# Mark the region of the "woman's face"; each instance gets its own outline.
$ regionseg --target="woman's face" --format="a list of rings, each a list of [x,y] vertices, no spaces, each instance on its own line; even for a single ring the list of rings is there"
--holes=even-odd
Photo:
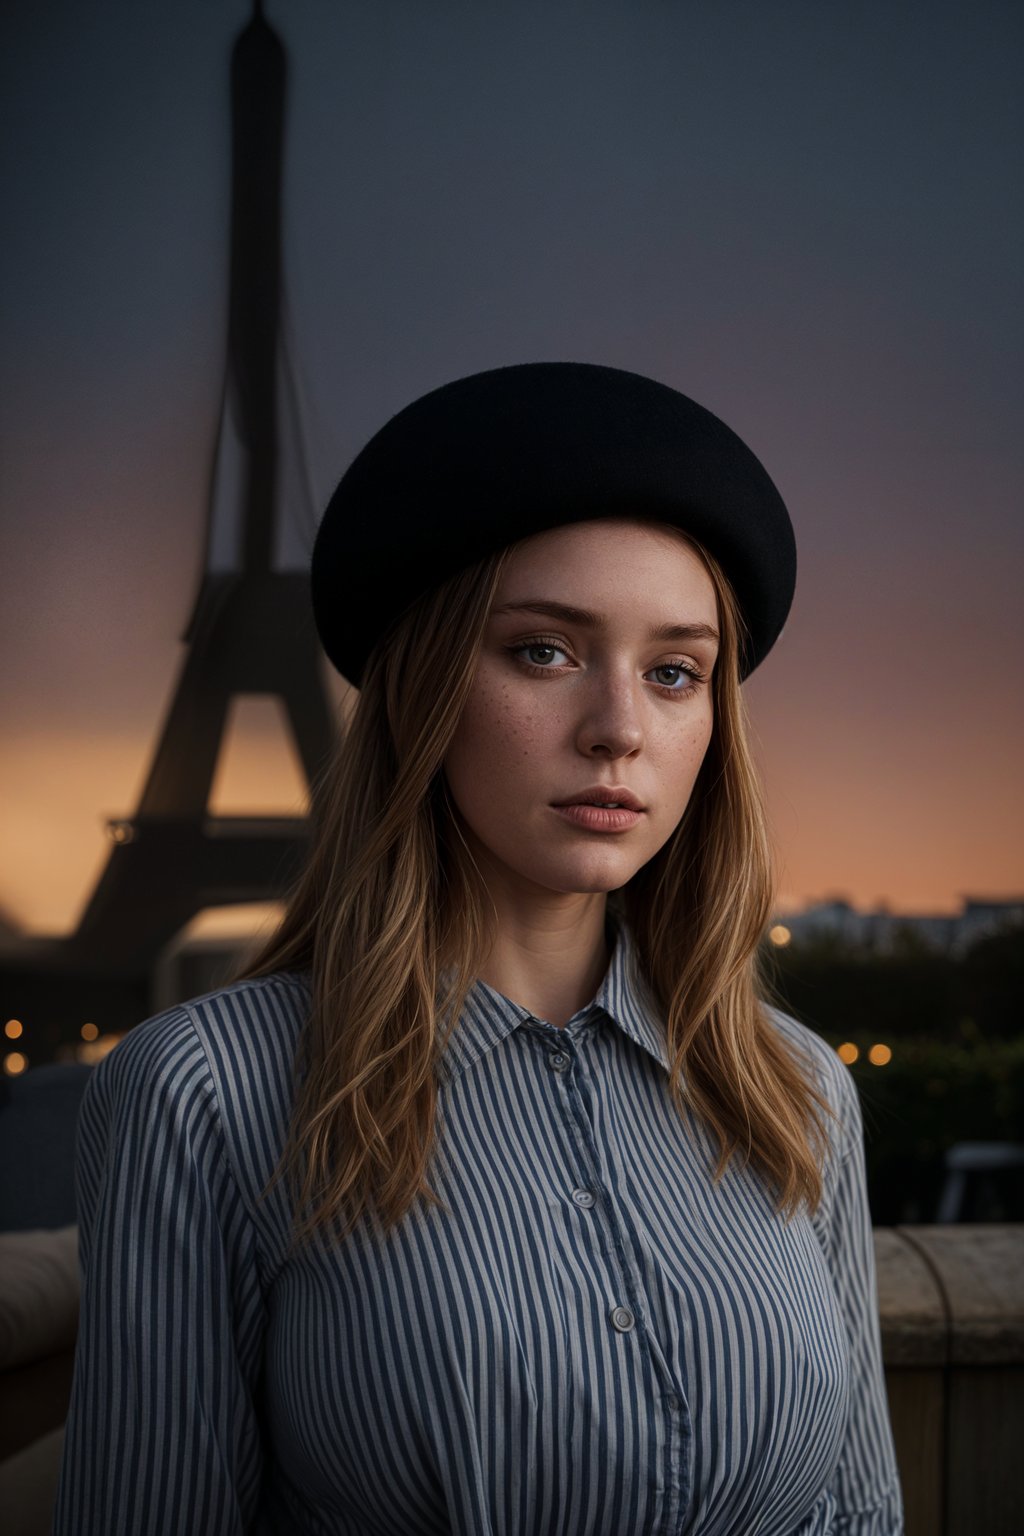
[[[467,826],[467,840],[485,874],[520,894],[606,892],[622,887],[662,847],[682,819],[713,728],[711,675],[718,649],[719,622],[713,584],[699,557],[674,531],[604,518],[549,530],[525,541],[506,563],[490,613],[473,685],[443,766],[451,795]],[[596,786],[628,790],[644,810],[623,830],[596,830],[571,820],[554,807]],[[554,604],[582,611],[574,615],[537,611]],[[654,632],[676,628],[674,637]]]

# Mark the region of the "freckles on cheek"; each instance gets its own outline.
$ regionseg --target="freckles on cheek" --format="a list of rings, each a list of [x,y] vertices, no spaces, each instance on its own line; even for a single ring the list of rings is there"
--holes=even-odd
[[[539,725],[534,708],[522,702],[513,686],[501,685],[488,690],[481,701],[481,728],[489,733],[494,744],[506,759],[511,754],[521,757],[529,756],[539,737]]]
[[[473,742],[478,755],[500,764],[507,762],[510,754],[521,751],[524,737],[522,719],[517,713],[506,689],[499,686],[490,686],[481,690],[468,705],[465,720],[467,735]]]

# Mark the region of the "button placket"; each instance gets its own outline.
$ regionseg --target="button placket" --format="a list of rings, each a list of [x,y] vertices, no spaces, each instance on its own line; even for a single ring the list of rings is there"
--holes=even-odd
[[[612,1325],[619,1332],[624,1333],[632,1331],[636,1325],[636,1315],[629,1307],[617,1305],[609,1309],[608,1315]],[[562,1050],[557,1050],[549,1055],[548,1060],[551,1069],[558,1072],[566,1072],[571,1065],[571,1056]],[[578,1187],[572,1191],[571,1198],[578,1207],[586,1209],[592,1208],[595,1203],[595,1197],[591,1191]]]
[[[661,1395],[667,1428],[665,1439],[666,1475],[669,1505],[661,1529],[677,1529],[685,1470],[680,1464],[679,1438],[687,1438],[689,1421],[685,1399],[676,1389]],[[623,1288],[627,1294],[633,1294],[637,1288],[629,1269],[628,1252],[613,1199],[599,1206],[595,1193],[583,1186],[576,1186],[570,1190],[570,1198],[579,1210],[593,1210],[598,1223],[607,1222],[614,1250],[619,1261],[610,1275],[611,1289]],[[620,1334],[638,1333],[633,1347],[651,1351],[646,1338],[646,1310],[639,1295],[633,1306],[605,1302],[605,1315],[610,1327]],[[577,1123],[584,1145],[580,1147],[582,1170],[592,1157],[600,1167],[600,1150],[594,1142],[593,1129],[586,1108],[586,1095],[572,1093],[573,1119]],[[573,1054],[548,1039],[546,1057],[550,1070],[564,1074],[573,1066]],[[566,1090],[574,1088],[574,1083],[567,1081]]]
[[[585,1209],[593,1208],[595,1202],[595,1195],[590,1191],[581,1187],[575,1187],[571,1193],[571,1198],[578,1207]],[[571,1063],[571,1058],[564,1051],[556,1051],[549,1056],[549,1064],[553,1070],[564,1072]]]

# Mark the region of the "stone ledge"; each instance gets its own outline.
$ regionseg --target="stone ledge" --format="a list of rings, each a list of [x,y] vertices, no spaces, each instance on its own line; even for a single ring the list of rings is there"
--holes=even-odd
[[[948,1365],[1024,1365],[1024,1223],[923,1225],[874,1228],[874,1236],[883,1355],[886,1368],[941,1367]]]

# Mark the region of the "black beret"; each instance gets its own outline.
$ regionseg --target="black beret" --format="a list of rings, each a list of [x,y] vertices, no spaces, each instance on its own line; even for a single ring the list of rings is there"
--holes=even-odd
[[[396,413],[362,448],[338,484],[321,521],[312,555],[311,584],[315,621],[324,650],[336,669],[357,687],[372,647],[414,600],[462,568],[518,540],[560,525],[603,517],[648,516],[677,527],[699,541],[716,557],[730,579],[750,636],[740,667],[744,678],[762,661],[782,630],[795,589],[796,551],[791,523],[781,496],[758,459],[734,432],[708,410],[667,385],[615,367],[569,362],[541,362],[507,366],[461,378],[433,390]]]

